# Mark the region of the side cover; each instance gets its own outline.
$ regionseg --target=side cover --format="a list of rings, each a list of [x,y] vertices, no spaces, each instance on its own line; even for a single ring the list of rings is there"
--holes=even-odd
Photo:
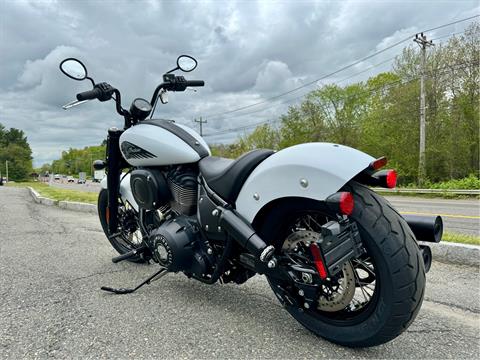
[[[245,182],[236,201],[236,209],[247,221],[252,222],[259,211],[266,205],[276,199],[288,197],[300,197],[321,200],[336,192],[351,179],[367,167],[375,159],[369,155],[347,146],[329,143],[306,143],[284,149],[272,155],[258,165]]]

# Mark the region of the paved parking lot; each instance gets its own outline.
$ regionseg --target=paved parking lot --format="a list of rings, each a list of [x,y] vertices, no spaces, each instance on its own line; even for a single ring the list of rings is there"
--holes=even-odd
[[[426,300],[417,319],[405,333],[392,342],[375,348],[354,350],[334,345],[313,335],[302,327],[281,308],[263,277],[256,277],[241,286],[225,285],[205,286],[180,274],[171,274],[134,294],[119,296],[100,292],[100,286],[132,286],[156,271],[156,266],[136,265],[125,262],[114,265],[109,259],[115,254],[102,233],[96,216],[34,204],[25,189],[0,187],[0,344],[0,358],[139,358],[311,358],[443,358],[479,358],[480,327],[479,272],[476,268],[435,263],[427,278]]]

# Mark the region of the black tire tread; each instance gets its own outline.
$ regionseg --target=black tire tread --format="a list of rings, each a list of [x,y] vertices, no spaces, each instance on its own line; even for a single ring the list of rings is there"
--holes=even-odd
[[[383,239],[395,239],[399,247],[393,250],[389,247],[393,241],[379,241],[383,254],[388,255],[387,261],[393,265],[391,274],[395,278],[407,280],[407,282],[395,287],[393,304],[391,318],[401,323],[383,327],[378,339],[372,339],[370,345],[377,345],[389,341],[402,333],[413,321],[420,310],[424,295],[425,283],[425,270],[417,242],[411,230],[406,222],[387,200],[377,194],[367,187],[357,183],[351,183],[344,189],[353,193],[356,201],[356,209],[359,199],[362,203],[362,209],[356,217],[356,221],[362,223],[369,222],[368,217],[376,218],[371,228],[375,229],[380,222],[386,222],[388,228],[382,235]],[[377,206],[373,206],[372,202],[375,202]],[[410,288],[410,291],[403,291]]]
[[[315,325],[315,320],[309,320],[298,318],[293,308],[286,308],[290,313],[305,326],[317,334],[333,342],[350,347],[362,347],[375,346],[390,341],[405,331],[418,314],[423,300],[425,285],[425,272],[424,265],[417,242],[407,223],[388,201],[367,187],[351,180],[341,191],[350,191],[354,197],[355,203],[355,210],[351,217],[369,235],[378,255],[382,258],[382,278],[388,286],[383,286],[385,292],[389,291],[388,303],[383,303],[382,318],[368,323],[373,324],[368,331],[364,331],[364,322],[351,327],[347,335],[345,335],[345,328],[341,329],[335,325]],[[273,209],[269,221],[269,215],[264,220],[261,231],[268,241],[267,230],[276,231],[266,224],[270,221],[277,223],[282,223],[283,219],[279,218],[283,211],[279,205],[277,209]],[[286,209],[292,207],[292,202],[283,204]]]
[[[116,238],[110,238],[109,233],[108,226],[106,218],[105,210],[108,205],[108,192],[106,189],[102,189],[99,193],[97,205],[98,214],[102,228],[107,238],[114,249],[121,255],[129,251],[129,250],[122,246],[117,242]],[[143,263],[146,261],[140,256],[136,256],[126,260],[135,263]]]

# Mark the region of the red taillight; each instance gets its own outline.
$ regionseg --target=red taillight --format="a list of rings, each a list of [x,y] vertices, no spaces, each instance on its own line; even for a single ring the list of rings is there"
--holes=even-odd
[[[386,176],[386,184],[388,188],[395,188],[396,186],[397,178],[397,174],[395,170],[388,170]]]
[[[351,215],[353,211],[354,207],[354,200],[352,194],[348,192],[338,192],[331,195],[325,199],[327,206],[332,210],[338,213],[345,215]]]
[[[313,243],[311,245],[310,243],[310,248],[314,261],[315,266],[319,275],[322,280],[324,280],[328,277],[327,271],[325,265],[321,256],[320,250],[317,244]]]
[[[377,170],[383,167],[387,164],[387,158],[385,157],[381,157],[377,159],[370,163],[369,167],[374,170]]]
[[[347,192],[342,192],[340,196],[340,200],[339,207],[342,214],[347,215],[351,215],[353,211],[354,207],[354,199],[351,193]]]

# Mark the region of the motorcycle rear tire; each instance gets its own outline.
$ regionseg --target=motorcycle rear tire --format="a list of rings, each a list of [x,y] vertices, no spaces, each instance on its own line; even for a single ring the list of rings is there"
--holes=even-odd
[[[315,309],[315,313],[299,307],[286,304],[285,308],[297,321],[317,335],[337,344],[350,347],[368,347],[383,344],[395,338],[408,328],[418,314],[423,300],[425,285],[425,272],[423,260],[416,240],[408,225],[398,212],[383,198],[367,187],[352,181],[341,190],[353,193],[355,204],[355,210],[351,217],[357,224],[364,244],[375,265],[375,271],[379,287],[376,302],[371,304],[371,308],[356,319],[339,319],[333,320]],[[303,211],[327,211],[324,203],[302,198],[295,198],[280,202],[267,213],[261,223],[260,232],[264,239],[275,245],[280,250],[286,237],[286,224]],[[267,278],[278,299],[282,298],[276,287],[281,284],[273,278]]]

